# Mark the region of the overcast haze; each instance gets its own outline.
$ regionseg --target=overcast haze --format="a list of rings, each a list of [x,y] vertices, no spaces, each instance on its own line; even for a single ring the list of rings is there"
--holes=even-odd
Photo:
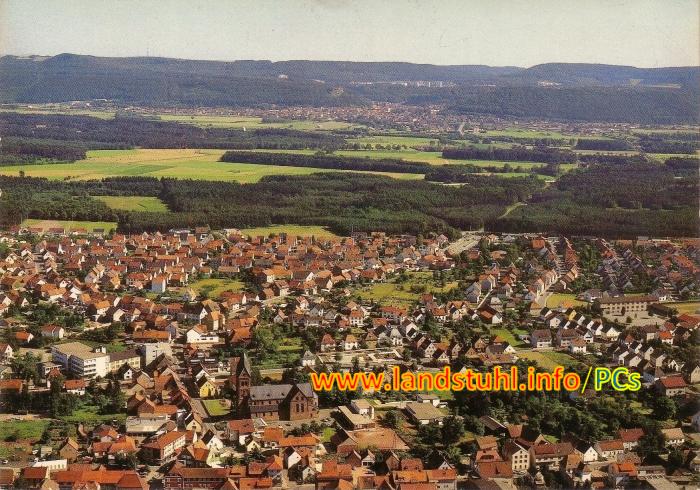
[[[286,60],[293,59],[368,61],[400,61],[441,64],[473,64],[529,66],[546,62],[582,62],[633,65],[643,67],[700,65],[700,0],[466,0],[424,1],[396,0],[303,0],[207,1],[185,0],[136,1],[64,0],[0,0],[0,54],[53,55],[65,52],[106,56],[154,56],[221,60],[254,59]]]

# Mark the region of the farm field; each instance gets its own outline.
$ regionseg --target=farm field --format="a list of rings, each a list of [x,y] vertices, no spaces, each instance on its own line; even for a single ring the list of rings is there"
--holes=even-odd
[[[205,127],[249,129],[262,128],[280,128],[307,131],[321,131],[344,130],[362,126],[341,121],[287,120],[283,120],[272,122],[263,122],[262,118],[255,117],[231,115],[227,116],[209,115],[169,114],[159,114],[160,120],[170,122],[176,122],[195,125]]]
[[[250,236],[268,236],[271,234],[275,234],[286,233],[290,235],[301,236],[331,237],[335,237],[339,236],[324,227],[318,226],[290,225],[272,225],[266,227],[246,228],[239,230],[244,234]]]
[[[52,228],[62,228],[68,232],[82,229],[92,233],[97,229],[102,229],[105,233],[109,233],[112,230],[116,229],[117,225],[115,222],[72,221],[54,220],[31,219],[25,219],[19,226],[24,227],[40,228],[45,232]]]
[[[700,301],[694,301],[690,302],[667,303],[663,306],[676,309],[680,314],[684,314],[683,313],[692,315],[696,314],[700,312]]]
[[[169,211],[166,205],[158,197],[142,196],[93,196],[94,198],[102,201],[109,207],[113,209],[132,211],[163,212],[167,212]]]
[[[133,149],[131,150],[95,150],[87,152],[87,159],[70,163],[58,164],[0,166],[0,174],[17,176],[22,170],[27,177],[41,177],[66,180],[86,180],[117,176],[139,176],[162,177],[203,180],[236,181],[242,183],[253,183],[268,175],[307,175],[315,173],[335,171],[326,169],[218,162],[225,150],[173,149]],[[371,172],[400,179],[423,179],[423,174],[408,174],[377,172]]]
[[[66,107],[51,105],[44,105],[46,106],[16,107],[0,107],[0,112],[14,112],[26,114],[64,114],[89,116],[104,119],[112,119],[116,116],[114,111],[104,110],[76,109],[70,109]]]
[[[544,167],[545,163],[519,161],[513,162],[489,160],[464,160],[448,159],[442,158],[441,152],[427,152],[415,150],[410,149],[392,150],[338,150],[333,153],[337,155],[359,158],[382,159],[397,159],[415,162],[422,162],[434,165],[463,164],[469,164],[482,167],[502,167],[509,165],[514,168],[519,167],[525,170],[529,170],[536,167]],[[309,154],[317,153],[313,150],[266,150],[260,149],[255,151],[271,153]],[[561,168],[567,171],[576,167],[576,164],[562,164]]]
[[[514,128],[509,128],[501,130],[488,130],[477,134],[481,136],[494,137],[532,138],[570,139],[574,136],[571,135],[567,135],[560,132]]]
[[[244,287],[244,283],[238,280],[226,279],[209,278],[207,279],[201,279],[194,282],[189,285],[192,289],[198,293],[206,296],[210,298],[216,298],[226,291],[233,291],[235,292],[242,291]]]

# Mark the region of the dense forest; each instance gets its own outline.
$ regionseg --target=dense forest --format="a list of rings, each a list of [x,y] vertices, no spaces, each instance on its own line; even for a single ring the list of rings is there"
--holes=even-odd
[[[471,181],[470,174],[479,173],[496,173],[527,172],[521,166],[508,164],[504,165],[480,166],[471,164],[433,165],[426,163],[387,158],[381,159],[375,159],[327,154],[316,154],[312,155],[302,154],[258,152],[228,151],[221,156],[220,161],[227,162],[282,166],[302,167],[339,170],[405,173],[423,174],[426,181],[453,183],[467,183]],[[560,172],[555,164],[532,168],[533,173],[538,173],[555,176]]]
[[[412,162],[399,159],[376,159],[324,154],[315,154],[311,155],[303,154],[235,151],[228,151],[221,156],[220,161],[224,162],[245,163],[267,165],[302,167],[343,170],[388,172],[401,173],[415,173],[420,174],[429,173],[433,166],[427,163],[419,162]]]
[[[527,205],[514,210],[505,217],[500,218],[492,224],[494,230],[511,231],[549,231],[570,234],[633,237],[639,235],[668,236],[696,236],[700,223],[697,210],[697,200],[699,185],[696,172],[675,168],[676,160],[669,165],[661,165],[649,163],[631,163],[611,166],[597,165],[585,170],[577,170],[564,175],[551,187],[534,195]]]
[[[626,140],[610,139],[579,138],[575,147],[575,148],[581,150],[615,151],[623,151],[631,149],[631,145]]]
[[[576,161],[576,154],[569,150],[564,150],[553,148],[529,148],[522,146],[517,146],[510,148],[504,148],[490,147],[484,149],[471,146],[464,148],[443,149],[442,157],[448,159],[461,159],[511,161],[518,161],[548,163],[556,164],[567,163],[572,163]]]
[[[119,117],[109,120],[86,116],[63,115],[0,113],[0,135],[26,139],[63,141],[69,146],[110,149],[128,148],[132,147],[159,148],[275,149],[340,148],[345,144],[345,139],[338,135],[316,132],[309,132],[285,129],[267,128],[245,131],[241,129],[213,128],[203,128],[193,125],[159,121],[148,118],[130,117]]]
[[[366,231],[382,230],[390,233],[438,231],[454,236],[457,229],[478,228],[502,214],[508,205],[527,198],[541,186],[536,178],[502,178],[476,175],[461,187],[447,187],[420,181],[401,181],[373,175],[342,173],[326,173],[306,176],[269,176],[254,184],[133,177],[105,179],[101,181],[68,182],[22,177],[1,177],[0,184],[4,192],[0,202],[0,217],[5,225],[19,223],[24,217],[37,218],[87,220],[117,220],[122,231],[158,230],[206,224],[216,227],[243,227],[290,223],[324,225],[339,233],[349,233],[352,229]],[[156,195],[155,191],[172,212],[164,213],[113,211],[89,196],[104,194],[128,195],[137,192],[141,195]]]
[[[609,166],[593,164],[590,168],[568,172],[546,189],[536,177],[501,178],[497,176],[459,173],[456,179],[462,186],[444,186],[422,181],[402,181],[374,175],[338,172],[296,176],[269,176],[254,184],[141,177],[117,177],[95,181],[59,181],[22,177],[1,177],[0,222],[5,225],[17,224],[24,218],[117,221],[121,231],[161,230],[206,224],[215,227],[246,227],[276,224],[303,224],[327,226],[341,235],[354,230],[371,231],[380,230],[392,233],[438,231],[454,236],[457,229],[474,229],[484,227],[489,230],[516,232],[558,232],[577,235],[586,234],[615,237],[644,235],[665,236],[694,236],[699,225],[697,211],[697,160],[672,158],[664,165],[649,163],[631,163]],[[170,211],[163,213],[112,210],[91,195],[132,195],[155,196],[165,202]],[[506,208],[517,202],[527,203],[505,214]]]
[[[662,133],[660,134],[646,134],[640,136],[640,146],[645,152],[652,153],[663,153],[686,154],[691,154],[700,148],[700,136],[695,134],[695,138],[690,138],[688,133],[679,133],[680,137],[676,136],[671,133]]]
[[[49,161],[74,161],[86,158],[85,148],[79,144],[72,144],[61,141],[27,138],[10,138],[3,139],[0,148],[0,163],[27,163]]]
[[[371,63],[292,61],[273,63],[266,61],[213,62],[156,58],[101,58],[63,54],[46,59],[7,56],[0,58],[0,103],[32,103],[103,99],[120,103],[148,106],[230,107],[279,106],[332,106],[367,105],[373,102],[399,102],[418,105],[443,104],[456,113],[595,121],[613,121],[647,123],[699,122],[700,118],[700,70],[696,67],[663,68],[651,70],[620,66],[575,64],[545,64],[526,69],[513,67],[412,65],[408,63]],[[377,82],[403,82],[433,80],[446,82],[441,88]],[[553,87],[537,86],[541,80],[561,84]]]

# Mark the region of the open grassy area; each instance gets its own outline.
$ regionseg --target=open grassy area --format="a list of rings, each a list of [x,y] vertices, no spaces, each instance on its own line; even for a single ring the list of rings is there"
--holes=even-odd
[[[172,121],[182,123],[191,124],[202,127],[229,128],[240,129],[244,128],[249,129],[278,128],[291,129],[305,131],[320,131],[343,130],[350,129],[354,127],[361,127],[361,125],[338,121],[291,120],[268,121],[263,122],[262,118],[258,117],[230,115],[200,115],[178,114],[163,114],[159,116],[161,121]]]
[[[235,181],[243,183],[253,183],[268,175],[307,175],[320,172],[329,172],[335,170],[313,168],[218,162],[225,150],[171,149],[137,149],[135,150],[95,150],[87,152],[87,158],[72,163],[37,165],[13,165],[0,167],[0,174],[17,176],[22,170],[27,177],[43,177],[51,179],[82,180],[98,179],[115,176],[135,176],[166,177],[202,180]],[[371,172],[399,179],[423,179],[423,174],[411,174]]]
[[[325,427],[322,432],[321,435],[321,442],[326,443],[330,442],[331,439],[336,432],[335,428],[329,427]]]
[[[568,139],[573,137],[556,131],[550,131],[529,129],[517,128],[509,128],[501,130],[486,130],[488,131],[478,133],[478,135],[496,138],[499,137],[526,138],[540,138],[563,139]]]
[[[547,308],[555,308],[563,305],[565,307],[572,307],[583,306],[587,304],[586,302],[576,299],[576,294],[552,293],[548,298],[546,304]]]
[[[237,292],[243,290],[245,286],[243,282],[237,280],[227,279],[208,278],[198,280],[190,284],[190,287],[199,294],[212,298],[217,298],[225,291],[233,291]]]
[[[272,234],[288,233],[288,235],[301,236],[331,237],[335,237],[339,236],[324,227],[318,226],[290,225],[271,225],[273,226],[250,228],[241,229],[241,232],[249,236],[262,236],[266,237]]]
[[[48,220],[36,219],[25,219],[20,226],[23,227],[39,228],[45,232],[53,228],[62,228],[67,232],[78,230],[84,230],[88,232],[93,232],[96,230],[101,230],[105,233],[109,233],[111,230],[116,229],[117,225],[115,222],[103,222],[81,221]]]
[[[73,411],[72,415],[60,417],[63,420],[70,423],[76,423],[81,422],[92,425],[109,422],[116,419],[118,422],[122,423],[126,420],[126,415],[122,413],[108,414],[99,414],[97,406],[86,405],[81,408]]]
[[[515,347],[525,345],[522,341],[518,340],[516,336],[529,333],[525,330],[515,328],[512,331],[505,328],[495,328],[490,330],[490,334],[499,336],[505,340],[511,345]]]
[[[169,211],[166,205],[158,197],[142,196],[94,196],[95,198],[104,202],[109,207],[113,209],[132,211],[163,212],[167,212]]]
[[[26,439],[34,441],[38,441],[48,426],[51,421],[44,419],[38,420],[30,420],[12,421],[14,420],[4,421],[0,426],[0,443],[11,437],[16,437],[17,440]]]
[[[565,352],[551,351],[533,351],[519,350],[517,353],[518,357],[535,361],[542,368],[550,371],[559,366],[566,368],[580,364],[575,359]]]
[[[456,282],[448,282],[443,286],[438,286],[432,276],[432,272],[411,272],[407,274],[409,278],[406,282],[398,283],[396,277],[388,282],[371,284],[361,287],[356,291],[355,296],[359,299],[367,301],[372,300],[384,305],[409,305],[418,300],[421,294],[431,292],[445,292],[458,286]]]
[[[700,301],[692,301],[694,302],[689,302],[667,303],[663,305],[678,310],[679,314],[684,314],[682,313],[691,314],[700,314]]]
[[[216,399],[206,399],[201,401],[206,410],[211,417],[218,417],[227,415],[230,413],[230,409],[225,406],[224,400]]]

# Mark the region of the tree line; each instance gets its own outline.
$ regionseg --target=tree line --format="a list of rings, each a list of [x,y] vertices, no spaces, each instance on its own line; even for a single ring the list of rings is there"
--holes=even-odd
[[[623,151],[631,149],[631,145],[628,141],[616,139],[605,139],[583,138],[578,138],[575,148],[581,150],[619,151]]]
[[[6,112],[0,114],[0,134],[14,137],[64,141],[66,145],[98,149],[121,149],[137,147],[150,148],[204,148],[227,149],[334,149],[341,148],[346,142],[342,136],[327,133],[302,131],[278,128],[265,128],[250,130],[223,128],[204,128],[193,125],[174,122],[166,122],[144,118],[125,118],[103,119],[87,116],[51,114],[27,114]]]
[[[523,146],[518,146],[510,148],[501,148],[493,147],[483,148],[478,148],[474,146],[470,146],[465,148],[456,148],[444,149],[442,152],[442,157],[448,159],[473,160],[521,161],[558,164],[565,163],[574,163],[576,160],[576,154],[569,150],[564,150],[553,148],[527,148]]]

